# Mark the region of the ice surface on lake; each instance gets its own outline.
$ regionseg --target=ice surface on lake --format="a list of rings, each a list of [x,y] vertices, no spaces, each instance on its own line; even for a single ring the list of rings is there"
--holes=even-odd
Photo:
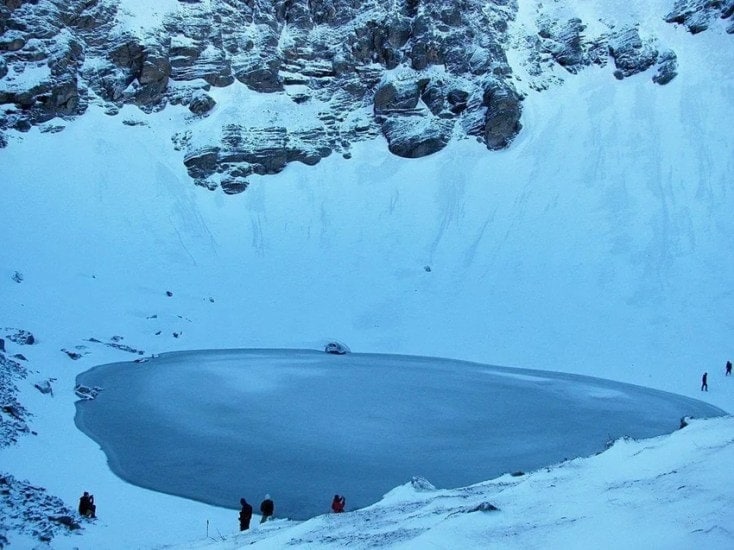
[[[274,496],[277,516],[301,520],[327,511],[334,493],[347,495],[347,509],[369,505],[393,488],[420,474],[439,488],[460,487],[519,470],[527,470],[600,451],[609,440],[623,436],[648,437],[675,431],[683,415],[703,417],[720,415],[722,411],[699,401],[650,389],[580,376],[495,367],[445,359],[368,354],[333,355],[302,350],[229,350],[163,354],[144,363],[118,363],[97,367],[77,377],[80,384],[105,388],[95,400],[77,402],[77,426],[101,445],[114,472],[132,483],[157,490],[236,509],[241,496],[258,505],[266,492]]]

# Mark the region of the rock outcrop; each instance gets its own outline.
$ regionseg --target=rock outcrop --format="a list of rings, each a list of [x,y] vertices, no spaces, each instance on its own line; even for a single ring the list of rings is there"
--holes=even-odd
[[[608,55],[605,37],[600,37],[596,39],[589,39],[583,34],[587,26],[578,18],[572,18],[566,21],[556,20],[543,15],[538,21],[538,35],[540,39],[538,44],[540,51],[548,54],[561,66],[574,75],[587,66],[594,64],[602,66],[606,64]]]
[[[25,534],[39,541],[42,545],[47,546],[56,536],[83,528],[78,515],[59,498],[48,494],[44,488],[32,485],[27,481],[17,479],[12,475],[0,473],[0,508],[3,512],[3,516],[0,522],[0,547],[4,547],[8,542],[6,534],[10,532]]]
[[[194,123],[186,139],[175,138],[177,145],[186,150],[186,167],[197,184],[235,194],[247,188],[248,176],[278,173],[290,162],[313,164],[335,151],[348,157],[351,143],[384,134],[393,153],[411,158],[430,154],[444,147],[453,134],[469,126],[462,118],[483,119],[488,130],[474,134],[492,148],[509,145],[520,125],[506,123],[506,116],[488,113],[490,106],[484,101],[469,102],[469,97],[484,94],[482,81],[487,74],[503,81],[505,89],[512,90],[511,70],[504,53],[508,24],[517,12],[516,0],[464,0],[446,5],[442,0],[405,0],[389,6],[377,0],[279,0],[273,3],[242,0],[212,0],[208,2],[181,2],[177,10],[164,16],[159,28],[136,32],[124,24],[124,16],[115,0],[43,0],[36,2],[6,1],[0,16],[0,104],[8,106],[0,119],[0,130],[25,130],[50,120],[81,115],[91,102],[100,103],[114,116],[124,104],[134,104],[149,113],[170,104],[185,105],[197,118],[214,114],[217,108],[210,88],[242,84],[255,93],[281,95],[284,101],[318,106],[317,115],[297,130],[285,124],[231,120],[222,124],[219,139],[202,144]],[[521,94],[507,93],[500,110],[520,114]],[[396,68],[406,69],[404,81],[391,80],[387,75]],[[363,105],[373,104],[372,117],[364,116]]]
[[[5,352],[0,352],[0,448],[17,442],[19,437],[30,432],[27,422],[30,415],[17,398],[18,389],[15,383],[27,377],[27,370],[24,365],[7,356]]]
[[[383,136],[391,153],[410,158],[433,154],[455,137],[473,136],[492,150],[508,147],[521,129],[522,98],[530,90],[541,90],[561,80],[552,76],[556,66],[572,73],[613,60],[617,79],[653,69],[652,81],[664,85],[677,75],[677,56],[636,27],[608,25],[608,32],[589,37],[586,24],[580,17],[561,18],[552,5],[537,5],[536,29],[516,26],[517,0],[399,0],[388,3],[377,0],[238,0],[180,1],[176,9],[162,16],[158,25],[144,29],[130,24],[119,0],[6,0],[0,3],[0,147],[7,146],[7,132],[24,132],[37,125],[45,131],[60,131],[64,126],[50,121],[80,116],[93,103],[114,117],[125,104],[134,104],[147,114],[175,104],[189,108],[189,128],[172,137],[176,148],[185,152],[185,164],[192,179],[199,185],[233,194],[247,189],[251,177],[276,173],[292,162],[315,163],[335,151],[348,159],[353,142]],[[734,0],[677,0],[665,19],[700,33],[716,18],[733,19]],[[254,106],[220,112],[214,89],[239,85],[243,104],[251,100]],[[531,83],[523,83],[513,72],[505,52],[522,44]],[[269,101],[273,106],[270,118],[257,105]]]
[[[609,45],[609,50],[610,54],[614,60],[616,68],[615,75],[619,79],[633,75],[644,71],[651,67],[656,63],[658,56],[658,51],[649,43],[643,42],[636,28],[626,28],[620,32],[616,33],[610,38]]]
[[[672,10],[665,16],[665,21],[684,25],[691,33],[695,34],[707,30],[713,21],[717,18],[728,20],[727,31],[730,34],[734,33],[734,0],[677,0],[674,5]]]

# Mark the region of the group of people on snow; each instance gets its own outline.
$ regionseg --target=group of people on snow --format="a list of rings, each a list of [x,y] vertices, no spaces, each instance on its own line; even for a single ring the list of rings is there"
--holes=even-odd
[[[244,497],[240,499],[241,509],[239,515],[240,531],[244,531],[249,529],[253,512],[253,508]],[[274,516],[274,503],[270,495],[266,494],[264,499],[260,505],[261,519],[260,523],[263,523]],[[334,513],[341,513],[345,511],[345,505],[346,501],[344,496],[336,494],[331,504],[331,508]]]
[[[253,511],[253,507],[247,502],[245,498],[240,498],[241,509],[239,515],[240,531],[244,531],[249,529]],[[260,505],[261,519],[260,523],[263,523],[273,516],[274,512],[274,503],[270,495],[266,494],[264,499]]]
[[[702,378],[701,391],[708,391],[708,373],[704,371]],[[727,360],[725,367],[725,376],[730,376],[732,373],[732,362]]]

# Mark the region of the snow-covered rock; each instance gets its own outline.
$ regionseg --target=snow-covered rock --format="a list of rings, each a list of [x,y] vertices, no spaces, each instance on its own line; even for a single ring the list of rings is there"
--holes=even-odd
[[[217,129],[191,121],[193,141],[207,141],[187,149],[186,164],[196,184],[234,194],[248,188],[250,174],[274,174],[293,161],[314,164],[334,150],[348,156],[353,143],[384,133],[393,154],[411,157],[429,155],[441,149],[451,136],[473,135],[493,150],[508,147],[521,129],[521,94],[515,91],[517,78],[505,52],[521,39],[536,76],[551,71],[554,63],[574,74],[591,65],[603,66],[611,54],[620,79],[658,65],[653,81],[663,85],[676,76],[674,51],[660,56],[652,38],[640,39],[643,29],[632,27],[587,35],[588,22],[579,17],[557,18],[550,7],[539,5],[535,31],[520,37],[512,26],[520,8],[516,0],[466,0],[456,5],[437,0],[411,1],[392,4],[338,0],[271,2],[220,0],[166,4],[153,22],[141,26],[123,1],[45,0],[38,2],[6,2],[0,15],[0,105],[13,106],[0,112],[0,145],[8,142],[2,131],[24,131],[58,117],[75,117],[84,113],[90,102],[103,102],[112,116],[125,104],[133,104],[150,113],[172,104],[186,105],[196,116],[211,112],[216,104],[212,89],[242,84],[257,93],[276,95],[282,105],[293,101],[321,125],[307,124],[304,136],[295,128],[285,128],[292,152],[282,153],[283,137],[276,125],[228,119]],[[678,0],[666,20],[684,24],[694,32],[702,31],[713,17],[731,18],[734,8],[731,1]],[[341,123],[371,103],[375,113],[366,131],[357,131]],[[233,151],[227,141],[231,125],[245,129],[254,137]],[[395,111],[410,111],[410,120],[392,120]],[[413,71],[409,80],[395,79],[394,71]],[[530,89],[547,88],[539,77]],[[487,97],[487,80],[496,81]],[[262,160],[253,164],[247,157],[254,155]]]
[[[28,481],[16,479],[13,475],[0,473],[0,509],[2,513],[0,517],[0,548],[9,543],[7,536],[11,530],[15,535],[22,534],[30,536],[32,540],[47,544],[60,534],[82,529],[81,519],[75,512],[66,506],[60,498],[49,495],[44,488],[31,485]]]
[[[722,19],[728,19],[732,20],[727,30],[730,34],[734,25],[734,0],[676,0],[672,9],[665,17],[666,22],[683,24],[690,32],[694,34],[707,30],[714,19],[718,17]]]
[[[30,414],[18,399],[18,390],[17,383],[27,377],[27,369],[23,364],[8,357],[5,352],[0,351],[0,448],[15,443],[22,434],[28,434],[30,430],[27,424]]]

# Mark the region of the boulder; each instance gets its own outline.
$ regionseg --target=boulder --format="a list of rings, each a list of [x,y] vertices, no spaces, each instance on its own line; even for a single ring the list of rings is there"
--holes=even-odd
[[[226,177],[222,179],[220,184],[222,189],[225,194],[232,195],[241,193],[245,191],[249,185],[247,181],[241,178]]]
[[[197,115],[202,116],[211,111],[216,104],[216,101],[209,95],[201,91],[194,94],[189,103],[188,107],[191,112]]]
[[[449,104],[451,105],[450,110],[456,114],[460,113],[466,109],[468,104],[468,100],[470,95],[468,91],[458,88],[453,88],[448,91],[446,98]]]
[[[34,387],[39,390],[43,394],[48,394],[53,395],[53,391],[50,380],[44,380],[34,384]]]
[[[20,345],[31,345],[35,344],[36,340],[33,334],[29,331],[22,329],[5,328],[5,333],[8,340]]]
[[[436,491],[436,487],[425,478],[421,476],[413,476],[410,483],[413,489],[419,492],[431,492]]]
[[[184,157],[184,163],[190,176],[195,180],[199,180],[204,179],[216,172],[217,168],[218,155],[220,147],[209,146],[189,153]]]
[[[65,353],[69,358],[73,360],[77,360],[81,358],[82,354],[79,353],[62,347],[61,351]]]
[[[382,124],[382,132],[388,142],[388,149],[395,155],[406,158],[417,158],[429,155],[443,149],[451,139],[454,125],[453,121],[439,118],[432,115],[415,115],[413,116],[391,116],[386,118]]]
[[[652,81],[660,85],[664,85],[668,83],[677,76],[677,55],[672,51],[667,51],[660,54],[656,67],[657,67],[656,74],[652,77]]]
[[[77,384],[75,387],[75,394],[81,399],[88,400],[92,400],[96,398],[99,393],[103,389],[100,387],[90,387],[83,385]]]
[[[468,510],[469,513],[474,512],[490,512],[497,511],[500,509],[488,502],[483,502],[478,505]]]
[[[324,348],[324,352],[328,354],[343,355],[351,352],[349,347],[342,343],[337,341],[332,341],[327,344]]]
[[[616,69],[621,72],[622,76],[627,77],[645,71],[656,63],[658,55],[658,51],[648,42],[643,42],[636,28],[631,27],[622,30],[616,33],[610,38],[608,47],[610,54],[614,60]]]

